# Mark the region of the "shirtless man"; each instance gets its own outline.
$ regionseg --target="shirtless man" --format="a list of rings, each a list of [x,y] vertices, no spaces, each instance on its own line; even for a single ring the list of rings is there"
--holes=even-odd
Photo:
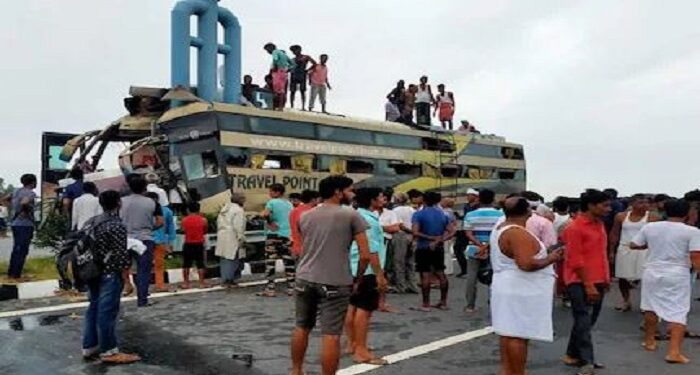
[[[629,244],[636,234],[649,222],[659,221],[657,217],[649,212],[649,198],[643,194],[635,194],[631,199],[630,205],[631,209],[626,212],[621,212],[615,215],[613,225],[609,235],[609,261],[615,265],[615,274],[617,278],[622,298],[622,304],[616,308],[617,311],[626,312],[631,310],[630,295],[632,283],[641,279],[644,263],[647,252],[631,250]]]
[[[316,65],[314,59],[309,56],[302,53],[302,47],[298,45],[292,45],[289,49],[294,55],[293,60],[296,65],[291,69],[290,90],[290,97],[291,107],[294,108],[295,99],[297,90],[299,90],[302,104],[300,109],[305,110],[306,108],[306,99],[307,77],[307,67],[309,63]]]
[[[500,337],[501,363],[501,375],[526,375],[527,349],[529,340],[553,341],[553,328],[552,315],[553,301],[551,297],[554,289],[555,273],[552,265],[562,258],[562,249],[557,249],[547,255],[547,248],[537,238],[526,229],[526,223],[531,213],[527,200],[521,197],[507,198],[504,207],[506,220],[495,229],[491,252],[491,261],[494,272],[492,288],[491,311],[494,330]]]

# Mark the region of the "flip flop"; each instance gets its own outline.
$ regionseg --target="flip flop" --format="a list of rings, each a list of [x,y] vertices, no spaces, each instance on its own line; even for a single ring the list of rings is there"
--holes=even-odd
[[[364,361],[360,361],[352,360],[357,364],[366,364],[380,366],[384,366],[389,364],[390,363],[386,360],[382,358],[372,358]]]
[[[667,356],[666,355],[665,360],[666,362],[670,364],[686,364],[690,363],[690,359],[686,358],[688,357],[681,356],[681,359],[671,359]]]
[[[656,343],[652,345],[646,345],[648,344],[644,343],[645,342],[641,343],[642,348],[647,351],[652,352],[656,351],[658,347]]]
[[[137,362],[142,358],[137,355],[121,353],[118,353],[113,355],[107,356],[101,358],[101,362],[107,364],[129,364]]]

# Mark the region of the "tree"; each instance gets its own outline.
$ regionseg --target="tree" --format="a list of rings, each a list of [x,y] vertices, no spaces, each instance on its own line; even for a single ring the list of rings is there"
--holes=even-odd
[[[4,202],[10,198],[15,189],[13,185],[5,185],[5,181],[4,179],[0,177],[0,204],[4,203]]]

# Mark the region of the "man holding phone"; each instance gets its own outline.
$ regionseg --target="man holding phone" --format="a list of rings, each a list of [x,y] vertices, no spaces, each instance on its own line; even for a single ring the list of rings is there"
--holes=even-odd
[[[563,235],[566,246],[566,254],[563,273],[568,295],[571,301],[574,320],[566,355],[563,360],[566,365],[580,367],[579,375],[588,375],[595,374],[595,369],[604,367],[594,362],[594,356],[591,329],[595,324],[600,313],[604,294],[610,284],[610,276],[607,252],[607,236],[603,219],[611,210],[610,198],[601,191],[590,189],[581,194],[581,208],[582,212],[565,230]]]

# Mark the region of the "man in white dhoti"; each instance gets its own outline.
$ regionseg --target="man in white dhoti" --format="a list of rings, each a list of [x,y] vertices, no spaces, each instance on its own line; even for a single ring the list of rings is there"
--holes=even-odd
[[[646,351],[655,351],[658,347],[655,339],[656,327],[659,319],[667,322],[671,337],[665,360],[670,363],[686,364],[690,360],[682,354],[681,348],[687,325],[687,316],[690,310],[691,276],[691,266],[697,270],[700,269],[700,230],[684,223],[689,211],[689,203],[679,200],[668,200],[665,205],[668,221],[647,224],[632,241],[629,248],[639,250],[648,248],[648,257],[642,278],[641,310],[645,313],[645,339],[643,346]]]
[[[491,261],[494,274],[491,289],[491,307],[492,325],[495,331],[500,337],[501,365],[500,375],[525,375],[529,339],[553,342],[552,313],[555,273],[552,265],[561,259],[562,251],[558,249],[549,254],[542,242],[526,229],[526,223],[531,213],[527,200],[521,197],[507,198],[504,207],[506,220],[495,229],[491,235]]]

